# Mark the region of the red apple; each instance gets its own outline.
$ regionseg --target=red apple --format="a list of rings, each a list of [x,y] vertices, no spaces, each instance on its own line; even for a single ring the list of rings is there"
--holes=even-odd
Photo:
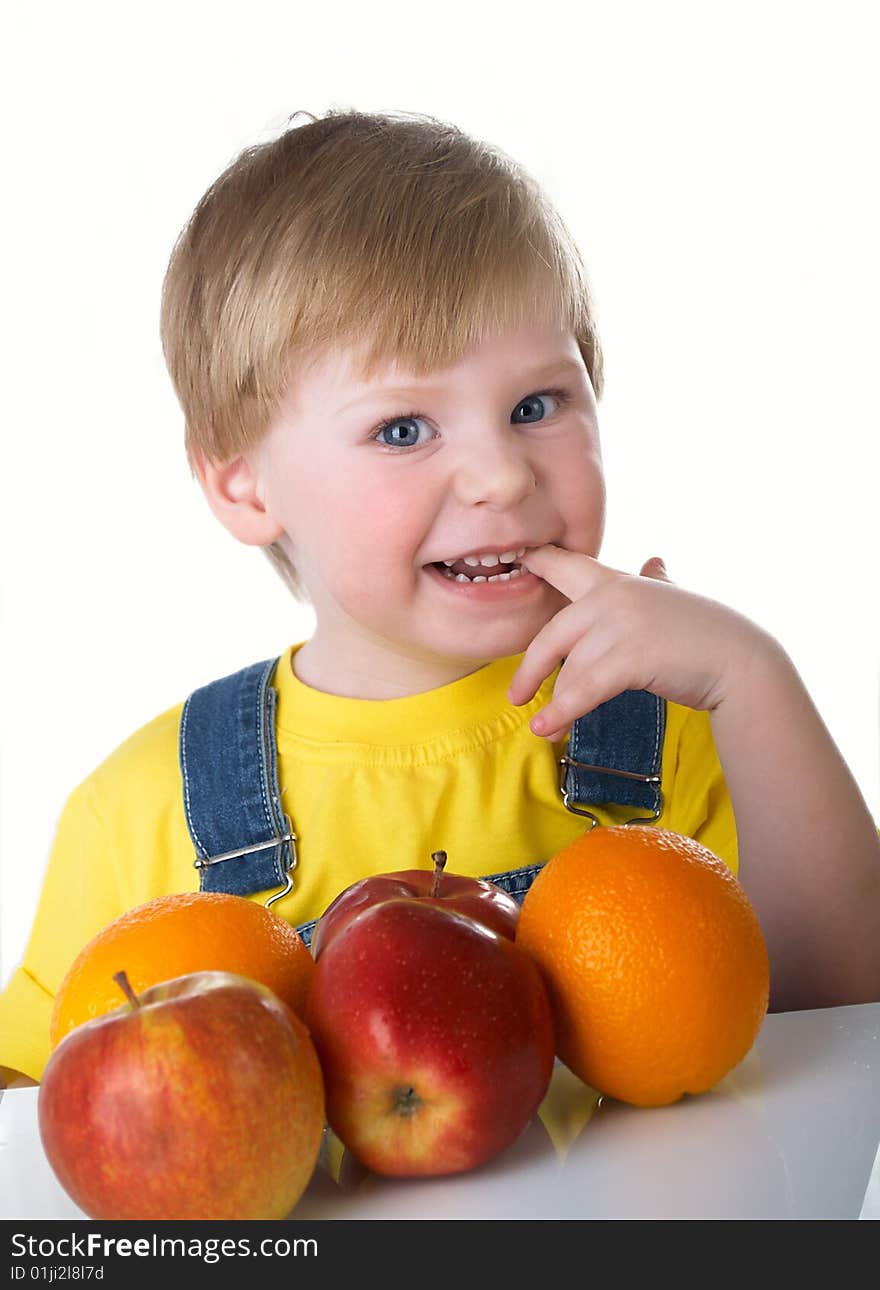
[[[324,1071],[328,1122],[345,1146],[373,1172],[394,1176],[448,1174],[475,1168],[511,1144],[526,1127],[546,1093],[554,1063],[554,1034],[547,991],[534,961],[513,942],[468,917],[418,898],[383,901],[359,914],[324,949],[317,963],[306,1007],[306,1019]]]
[[[510,939],[514,939],[520,907],[514,899],[500,887],[486,880],[444,872],[447,855],[445,851],[432,852],[433,870],[404,870],[371,876],[358,881],[341,892],[327,908],[316,923],[311,940],[311,950],[315,960],[337,934],[365,909],[387,900],[402,897],[419,899],[466,915]]]
[[[318,1059],[304,1024],[268,987],[232,973],[205,971],[178,977],[134,995],[123,973],[115,974],[131,1003],[77,1027],[55,1049],[45,1069],[38,1096],[39,1127],[45,1153],[57,1177],[74,1202],[92,1218],[119,1220],[280,1219],[288,1214],[308,1184],[318,1157],[324,1126],[323,1082]]]

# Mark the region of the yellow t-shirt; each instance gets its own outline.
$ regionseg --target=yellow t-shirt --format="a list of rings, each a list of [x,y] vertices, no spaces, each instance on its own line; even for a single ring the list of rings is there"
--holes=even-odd
[[[387,700],[352,699],[317,691],[297,679],[290,660],[302,643],[287,648],[276,669],[278,770],[282,802],[298,837],[293,891],[271,907],[295,926],[319,916],[339,891],[363,876],[406,868],[432,868],[431,851],[446,850],[448,871],[477,877],[547,860],[588,828],[589,820],[565,809],[558,786],[558,762],[565,740],[552,744],[530,732],[528,720],[552,698],[555,671],[526,706],[513,707],[505,695],[522,654],[497,660],[466,677],[425,693]],[[48,1028],[54,995],[76,954],[100,929],[123,912],[161,894],[199,889],[195,855],[184,815],[177,747],[182,701],[124,740],[68,797],[60,818],[24,959],[0,996],[0,1062],[39,1080],[49,1054]],[[657,824],[699,839],[737,871],[736,824],[706,715],[668,702],[662,769],[663,812]],[[633,813],[595,810],[602,823],[616,823]]]

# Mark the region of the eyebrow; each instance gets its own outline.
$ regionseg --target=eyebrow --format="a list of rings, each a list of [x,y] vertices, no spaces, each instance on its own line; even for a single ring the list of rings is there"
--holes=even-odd
[[[370,400],[381,398],[401,397],[411,395],[426,395],[442,387],[428,384],[404,384],[397,386],[379,387],[368,389],[347,403],[336,409],[335,415],[340,415],[357,405]],[[546,379],[563,371],[570,370],[583,373],[584,369],[583,363],[572,358],[567,357],[550,361],[527,371],[523,377],[523,381],[534,381],[542,378]]]

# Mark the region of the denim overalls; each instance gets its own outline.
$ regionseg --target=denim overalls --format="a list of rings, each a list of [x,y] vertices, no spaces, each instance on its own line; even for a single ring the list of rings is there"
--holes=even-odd
[[[187,825],[194,844],[201,890],[244,895],[282,888],[266,902],[268,906],[291,890],[296,863],[296,834],[280,803],[275,728],[276,691],[271,682],[280,659],[273,658],[250,666],[195,690],[184,703],[180,722],[179,754]],[[666,712],[665,701],[647,691],[626,691],[572,722],[567,755],[560,759],[560,790],[565,808],[599,822],[584,806],[615,804],[650,812],[636,820],[655,821],[662,810],[660,775]],[[485,876],[521,901],[546,859],[529,866]],[[317,919],[296,927],[308,946]]]

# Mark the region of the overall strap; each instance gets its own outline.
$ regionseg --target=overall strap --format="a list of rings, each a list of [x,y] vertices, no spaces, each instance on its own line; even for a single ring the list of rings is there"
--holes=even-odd
[[[651,811],[649,816],[638,816],[626,823],[656,820],[662,811],[661,768],[666,716],[666,700],[644,690],[626,690],[575,720],[570,731],[567,755],[560,759],[560,789],[567,809],[599,822],[591,812],[579,809],[573,802],[588,805],[613,804]]]
[[[560,759],[560,790],[567,810],[592,819],[591,828],[601,823],[593,813],[576,804],[633,807],[649,810],[652,814],[636,816],[625,823],[652,822],[661,814],[663,803],[660,776],[666,715],[666,701],[646,691],[625,691],[573,721],[569,735],[567,754]],[[509,893],[520,904],[546,862],[540,862],[484,877]]]
[[[277,771],[275,728],[276,691],[270,683],[278,663],[278,658],[261,661],[194,691],[184,703],[180,724],[179,751],[186,821],[195,849],[201,890],[247,895],[277,887],[291,890],[290,874],[296,863],[295,838],[289,819],[281,808]]]

